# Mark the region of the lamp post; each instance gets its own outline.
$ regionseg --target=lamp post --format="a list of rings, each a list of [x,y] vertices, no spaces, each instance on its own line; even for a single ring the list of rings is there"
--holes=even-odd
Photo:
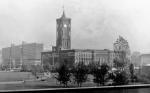
[[[10,67],[9,70],[11,70],[12,65],[11,67],[12,63],[11,65],[12,59],[12,45],[11,43],[10,50],[9,60],[10,64],[9,62]]]
[[[21,56],[20,65],[20,69],[22,69],[23,63],[23,48],[24,42],[22,40],[21,51]]]

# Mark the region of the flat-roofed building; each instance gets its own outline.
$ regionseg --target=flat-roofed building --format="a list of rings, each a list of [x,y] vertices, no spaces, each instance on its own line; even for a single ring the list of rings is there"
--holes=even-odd
[[[110,50],[105,49],[103,50],[86,49],[85,49],[73,49],[69,50],[62,50],[58,52],[50,51],[42,52],[42,63],[44,68],[48,69],[50,67],[56,67],[62,64],[63,63],[64,63],[69,66],[73,66],[72,65],[77,63],[82,62],[87,65],[87,64],[92,63],[100,63],[98,64],[106,63],[110,66],[112,67],[113,65],[114,52]]]
[[[141,54],[140,57],[141,62],[141,66],[148,66],[146,65],[150,64],[150,54]]]
[[[141,66],[141,53],[139,52],[133,52],[131,56],[131,62],[135,65],[133,66],[137,67]]]
[[[43,50],[43,44],[35,43],[24,43],[20,45],[11,45],[11,47],[2,48],[2,60],[3,60],[2,64],[11,68],[17,68],[21,66],[22,65],[34,65],[41,64],[41,53]]]

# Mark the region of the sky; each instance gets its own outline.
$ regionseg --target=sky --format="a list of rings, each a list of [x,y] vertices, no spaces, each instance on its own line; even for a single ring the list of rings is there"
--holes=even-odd
[[[120,35],[124,37],[128,41],[130,48],[131,52],[138,51],[142,53],[150,53],[150,5],[150,0],[0,0],[0,49],[4,47],[8,47],[12,43],[17,45],[22,43],[22,41],[29,43],[35,42],[39,43],[43,43],[46,49],[51,49],[51,45],[55,45],[56,37],[56,19],[62,15],[63,5],[67,17],[71,18],[71,38],[72,48],[75,49],[113,49],[113,44]]]

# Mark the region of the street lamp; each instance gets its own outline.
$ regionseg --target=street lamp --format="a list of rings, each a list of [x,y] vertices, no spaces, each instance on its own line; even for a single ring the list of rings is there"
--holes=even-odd
[[[20,65],[20,69],[22,69],[23,63],[23,53],[24,45],[24,41],[22,41],[22,44],[20,48],[21,50],[21,56]]]

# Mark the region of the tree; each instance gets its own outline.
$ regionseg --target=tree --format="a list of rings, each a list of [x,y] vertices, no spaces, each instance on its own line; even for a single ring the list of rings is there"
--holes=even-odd
[[[115,85],[121,85],[128,84],[128,76],[126,72],[124,71],[116,70],[118,71],[114,72],[115,74],[115,78],[113,78],[114,84]]]
[[[130,71],[130,76],[131,82],[134,82],[137,78],[134,72],[134,66],[132,62],[129,67]]]
[[[70,78],[71,74],[69,70],[65,64],[62,64],[57,70],[56,68],[56,72],[59,74],[55,77],[60,83],[61,84],[65,85],[63,86],[66,87],[67,87],[67,85],[70,80]]]
[[[9,66],[7,65],[5,65],[1,64],[1,70],[8,70]]]
[[[41,65],[32,65],[31,67],[31,71],[34,76],[38,78],[37,75],[39,73],[43,73],[44,71]]]
[[[83,82],[85,82],[87,80],[88,74],[88,69],[86,65],[82,62],[80,62],[74,66],[72,71],[73,75],[75,78],[74,79],[78,86],[79,87],[81,87]]]
[[[21,72],[25,72],[29,71],[26,65],[22,65],[21,68]]]
[[[128,69],[130,61],[128,57],[127,58],[127,54],[126,51],[115,51],[115,53],[116,57],[114,59],[113,64],[114,62],[114,67],[117,69],[122,70],[126,70],[124,69],[128,70],[126,69],[130,70]]]
[[[108,73],[109,67],[107,64],[104,63],[100,66],[98,66],[98,65],[93,68],[92,73],[94,77],[94,82],[97,83],[98,86],[102,84],[103,85],[105,85],[106,79],[107,81],[106,74]]]
[[[31,68],[31,72],[36,78],[37,76],[37,69],[35,65],[32,65]]]
[[[115,58],[113,62],[114,62],[114,67],[118,69],[124,69],[125,65],[126,65],[123,61],[123,60],[116,58]]]
[[[88,71],[89,72],[87,73],[92,74],[93,71],[95,67],[99,65],[97,62],[93,62],[95,63],[91,62],[87,65]]]
[[[51,67],[50,64],[46,63],[48,64],[44,64],[43,67],[44,71],[47,72],[51,71]]]
[[[110,80],[112,81],[108,84],[110,85],[113,85],[116,75],[113,71],[110,71],[108,74],[108,75],[107,79]]]

